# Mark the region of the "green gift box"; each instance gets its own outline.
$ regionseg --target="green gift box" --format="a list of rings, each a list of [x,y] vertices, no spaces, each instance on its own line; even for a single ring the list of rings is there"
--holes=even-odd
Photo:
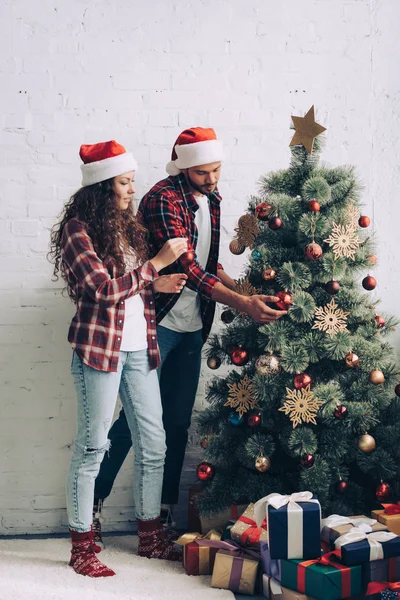
[[[324,555],[319,559],[305,561],[301,560],[281,560],[281,581],[282,585],[291,589],[307,595],[312,596],[318,600],[338,600],[362,593],[362,568],[360,565],[347,567],[340,562],[340,554],[337,550]]]

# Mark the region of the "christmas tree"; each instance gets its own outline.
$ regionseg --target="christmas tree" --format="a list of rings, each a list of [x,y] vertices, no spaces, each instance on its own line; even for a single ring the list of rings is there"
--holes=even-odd
[[[291,144],[291,162],[288,169],[270,173],[260,179],[260,197],[251,197],[247,212],[239,220],[230,248],[234,254],[241,254],[247,246],[251,251],[245,274],[237,283],[237,292],[247,295],[258,293],[280,297],[273,307],[288,310],[288,314],[275,322],[259,325],[244,314],[228,309],[222,313],[223,329],[210,339],[207,354],[209,368],[216,370],[223,363],[234,365],[226,377],[216,375],[209,384],[207,395],[209,404],[198,421],[205,461],[196,469],[199,478],[208,482],[199,499],[200,514],[212,514],[232,504],[253,502],[272,492],[287,494],[308,489],[319,498],[325,516],[332,513],[347,515],[366,514],[380,503],[400,497],[400,386],[392,349],[386,339],[397,323],[395,318],[377,313],[377,301],[371,294],[377,281],[368,273],[376,263],[374,239],[368,228],[371,219],[362,214],[360,199],[362,189],[352,166],[331,168],[319,162],[324,128],[315,122],[313,106],[305,117],[292,117],[295,131]]]

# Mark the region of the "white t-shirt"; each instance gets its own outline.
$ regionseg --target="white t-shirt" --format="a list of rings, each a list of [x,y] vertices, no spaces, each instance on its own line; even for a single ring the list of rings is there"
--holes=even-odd
[[[125,315],[120,351],[137,351],[147,349],[148,345],[147,340],[147,323],[144,314],[144,304],[140,292],[125,300]],[[125,256],[126,265],[126,270],[129,271],[137,267],[137,260],[133,253]]]
[[[186,286],[181,292],[179,298],[173,307],[162,320],[160,323],[162,326],[177,332],[192,332],[200,330],[203,326],[201,317],[200,304],[200,295]],[[211,221],[208,197],[203,195],[194,197],[199,207],[195,214],[195,221],[198,231],[198,237],[196,249],[196,253],[197,261],[201,267],[206,268],[210,250],[211,240]]]

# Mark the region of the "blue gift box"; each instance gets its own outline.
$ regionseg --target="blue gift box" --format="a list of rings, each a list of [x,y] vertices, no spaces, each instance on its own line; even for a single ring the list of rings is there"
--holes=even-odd
[[[371,554],[371,546],[368,540],[368,536],[372,538],[374,534],[368,534],[365,539],[351,543],[344,544],[340,546],[338,543],[341,538],[338,538],[335,543],[337,548],[340,547],[343,564],[350,566],[361,564],[380,559],[373,558]],[[381,546],[384,558],[386,559],[400,556],[400,536],[395,536],[394,538],[387,541],[383,541],[379,542]]]
[[[370,582],[395,582],[400,581],[400,557],[392,557],[394,558],[384,559],[366,563],[362,565],[362,572],[363,588],[366,590]],[[372,597],[368,596],[368,600]]]
[[[267,528],[269,536],[269,545],[271,558],[276,559],[303,559],[305,560],[318,558],[321,553],[320,530],[320,525],[321,517],[320,506],[318,502],[295,502],[301,509],[301,511],[296,511],[294,515],[290,515],[290,522],[288,512],[291,509],[289,504],[277,509],[268,504],[268,523]],[[297,552],[290,549],[294,542],[298,548],[298,540],[302,536],[301,550]],[[297,521],[295,530],[292,530],[291,523]]]

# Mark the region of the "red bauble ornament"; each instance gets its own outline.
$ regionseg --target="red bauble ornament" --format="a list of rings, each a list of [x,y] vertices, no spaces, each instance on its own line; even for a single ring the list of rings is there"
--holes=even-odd
[[[360,216],[358,223],[360,227],[365,228],[369,226],[371,222],[370,218],[367,216]]]
[[[314,212],[319,212],[320,210],[320,205],[317,200],[313,199],[308,203],[307,207],[309,211]]]
[[[382,316],[376,315],[375,318],[375,320],[380,328],[384,327],[385,323],[385,321]]]
[[[301,389],[307,387],[307,386],[312,384],[312,378],[306,373],[296,374],[293,380],[293,384],[295,388],[296,389]]]
[[[188,266],[193,263],[195,256],[195,254],[193,250],[188,250],[187,252],[181,255],[179,260],[180,260],[183,266]]]
[[[338,405],[335,409],[334,413],[334,417],[339,420],[343,420],[347,415],[348,414],[348,410],[346,406],[342,405]]]
[[[300,461],[301,466],[304,468],[309,468],[313,466],[315,461],[314,455],[310,454],[311,453],[307,453],[303,455]]]
[[[395,388],[395,393],[399,398],[400,396],[400,383],[398,383]]]
[[[370,263],[370,264],[375,265],[377,262],[377,257],[374,255],[369,255],[367,259]]]
[[[241,348],[235,348],[230,354],[232,362],[237,366],[241,366],[245,365],[248,361],[249,360],[248,353],[245,349]]]
[[[269,218],[268,224],[270,228],[270,229],[275,230],[279,229],[282,225],[283,223],[281,219],[277,216],[276,216]]]
[[[332,280],[328,282],[325,287],[327,293],[331,295],[334,295],[338,293],[340,289],[340,283],[334,280]]]
[[[212,480],[215,474],[215,469],[213,465],[204,461],[197,466],[196,473],[199,480],[203,481]]]
[[[343,494],[347,492],[348,487],[348,483],[345,481],[341,479],[336,483],[336,491],[341,494]]]
[[[374,289],[376,287],[377,283],[375,278],[369,275],[362,280],[362,285],[366,290],[370,291]]]
[[[200,446],[204,449],[206,449],[209,443],[209,439],[207,438],[203,438],[200,442]]]
[[[305,249],[305,255],[308,259],[313,260],[317,260],[321,257],[323,252],[321,246],[315,242],[311,242],[313,243],[308,244]]]
[[[389,484],[382,482],[377,486],[376,491],[376,498],[378,502],[384,502],[392,496],[392,490]]]
[[[261,418],[261,414],[259,413],[250,413],[247,418],[247,424],[249,428],[253,428],[254,429],[258,428],[261,424],[262,419]]]
[[[287,310],[289,309],[293,302],[292,296],[289,292],[281,291],[276,294],[277,295],[275,296],[279,298],[279,301],[275,302],[276,306],[282,310]]]
[[[265,202],[262,202],[257,205],[255,209],[255,213],[258,219],[264,221],[268,220],[268,217],[271,210],[272,206]]]
[[[235,316],[234,312],[228,309],[226,310],[224,310],[221,314],[221,319],[224,324],[229,324],[234,320]]]

